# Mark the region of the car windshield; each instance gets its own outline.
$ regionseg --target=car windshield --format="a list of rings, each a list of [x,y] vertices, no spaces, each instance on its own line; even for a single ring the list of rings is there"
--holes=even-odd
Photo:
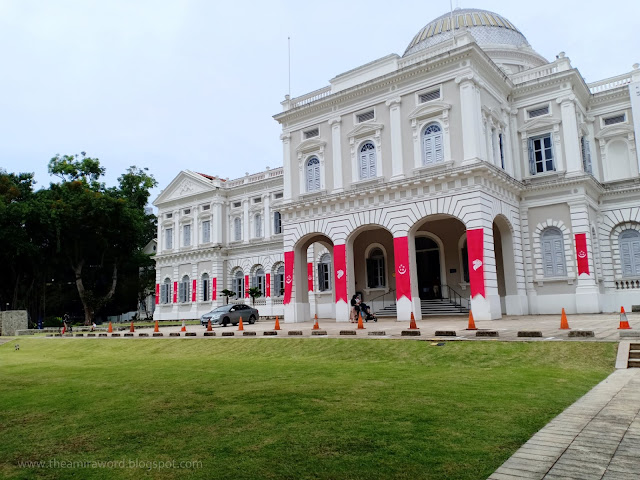
[[[216,312],[228,312],[232,305],[224,305],[226,306],[222,306],[218,307],[211,312],[211,313]]]

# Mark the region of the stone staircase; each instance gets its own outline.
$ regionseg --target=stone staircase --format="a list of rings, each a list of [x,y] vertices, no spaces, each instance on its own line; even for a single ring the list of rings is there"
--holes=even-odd
[[[628,368],[640,368],[640,343],[631,343],[630,348],[628,362]]]
[[[432,300],[421,300],[421,313],[423,317],[428,316],[466,315],[470,312],[468,309],[457,305],[447,299],[436,299]],[[396,304],[394,303],[383,308],[375,312],[377,317],[397,317],[397,313]]]

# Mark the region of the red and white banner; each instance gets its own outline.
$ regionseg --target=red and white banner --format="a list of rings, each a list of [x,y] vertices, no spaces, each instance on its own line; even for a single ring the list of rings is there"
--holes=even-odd
[[[197,282],[195,278],[192,282],[192,302],[196,302],[197,294]]]
[[[346,264],[346,247],[343,243],[342,245],[334,245],[333,253],[334,255],[334,270],[335,292],[335,302],[342,301],[347,302],[347,284],[346,271],[347,273]]]
[[[245,298],[249,298],[249,287],[250,289],[249,280],[249,276],[247,275],[245,275],[244,285],[245,291]]]
[[[486,298],[485,288],[484,267],[484,232],[482,227],[477,229],[467,230],[467,243],[469,270],[469,275],[471,298],[475,298],[477,294]]]
[[[293,282],[294,266],[294,251],[287,251],[289,252],[284,252],[285,270],[284,278],[285,288],[284,296],[283,300],[283,304],[289,304],[291,300]]]
[[[264,295],[268,298],[269,297],[271,297],[271,282],[270,273],[266,273],[265,279],[266,285],[265,284],[266,290],[266,294]]]
[[[174,282],[173,301],[173,303],[177,303],[178,286],[178,282]]]
[[[156,288],[155,303],[157,305],[159,304],[160,290],[160,285],[158,284],[156,284]]]
[[[409,260],[408,236],[394,238],[394,255],[396,278],[396,298],[399,300],[404,297],[411,301],[412,297],[411,290],[411,286]]]
[[[313,291],[313,264],[314,263],[310,262],[307,265],[307,273],[308,287],[308,291]]]
[[[588,260],[588,255],[586,237],[586,233],[579,233],[575,235],[575,240],[577,260],[578,271],[578,275],[585,274],[590,275]]]
[[[216,277],[213,277],[212,280],[211,299],[211,300],[216,301],[217,299],[217,281]]]

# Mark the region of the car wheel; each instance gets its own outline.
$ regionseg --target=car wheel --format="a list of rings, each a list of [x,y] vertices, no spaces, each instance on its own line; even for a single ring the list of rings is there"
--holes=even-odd
[[[252,314],[249,319],[249,324],[254,324],[255,322],[256,321],[254,316]]]
[[[222,322],[222,326],[225,327],[229,325],[230,321],[228,317],[225,317]]]

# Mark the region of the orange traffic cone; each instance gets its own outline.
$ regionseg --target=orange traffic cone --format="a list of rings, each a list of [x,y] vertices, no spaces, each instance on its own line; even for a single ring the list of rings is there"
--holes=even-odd
[[[242,317],[240,317],[239,324],[239,326],[238,331],[242,331],[244,330]]]
[[[156,319],[154,329],[154,333],[158,333],[159,331],[159,327],[158,322]]]
[[[208,321],[207,327],[207,331],[212,331],[212,326],[210,318]]]
[[[113,329],[112,328],[112,324],[113,323],[109,322],[108,327],[108,332],[111,333],[112,333]]]
[[[319,330],[320,327],[319,326],[317,314],[315,314],[315,323],[312,329],[315,330]]]
[[[134,322],[132,321],[130,325],[130,332],[134,332],[135,331],[134,326]]]
[[[183,319],[182,323],[181,332],[185,332],[187,331],[186,328],[185,322]]]
[[[625,312],[624,307],[621,307],[620,318],[620,324],[618,328],[619,329],[631,329]]]
[[[570,327],[569,327],[566,315],[565,310],[566,309],[562,308],[561,321],[560,329],[570,329]]]
[[[281,330],[279,322],[279,318],[280,317],[276,316],[274,330]]]
[[[415,319],[414,314],[415,313],[411,312],[411,316],[409,329],[419,329],[419,327],[417,327]]]
[[[474,320],[474,318],[471,310],[470,309],[469,314],[468,326],[467,330],[477,330]]]
[[[365,329],[365,327],[363,325],[363,321],[361,313],[359,313],[359,315],[357,329]]]

